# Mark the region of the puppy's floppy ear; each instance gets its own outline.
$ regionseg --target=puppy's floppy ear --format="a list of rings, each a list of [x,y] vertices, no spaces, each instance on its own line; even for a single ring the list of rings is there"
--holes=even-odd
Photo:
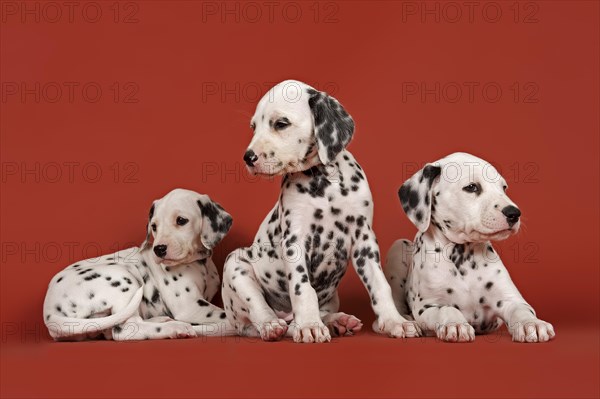
[[[218,203],[213,201],[207,195],[200,195],[200,199],[196,200],[202,215],[201,242],[207,249],[212,250],[225,236],[229,232],[233,220],[230,214],[225,211]]]
[[[307,90],[309,95],[308,103],[313,115],[314,123],[314,134],[317,142],[319,158],[324,165],[330,162],[349,144],[354,132],[354,121],[338,101],[334,98],[323,92],[318,91],[311,88]]]
[[[147,248],[150,244],[150,240],[152,237],[151,225],[151,221],[153,217],[156,204],[157,201],[154,201],[149,211],[148,224],[147,222],[146,233],[147,231],[146,237],[142,244],[141,243],[141,248],[142,250]]]
[[[401,186],[398,193],[403,209],[414,225],[422,232],[426,231],[429,227],[431,218],[433,198],[432,197],[432,187],[436,178],[441,174],[441,166],[432,164],[428,164],[416,173]]]

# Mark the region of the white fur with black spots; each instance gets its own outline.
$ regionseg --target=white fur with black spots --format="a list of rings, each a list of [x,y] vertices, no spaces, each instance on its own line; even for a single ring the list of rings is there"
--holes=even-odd
[[[284,175],[278,201],[259,227],[252,246],[234,251],[225,262],[222,291],[225,310],[229,320],[242,335],[256,335],[265,340],[277,340],[288,334],[296,342],[328,342],[333,335],[352,335],[363,326],[358,318],[339,311],[338,286],[350,260],[368,291],[377,319],[374,329],[393,337],[418,336],[419,332],[415,323],[402,317],[395,308],[390,288],[382,271],[378,244],[372,228],[373,201],[364,171],[346,148],[354,132],[354,122],[338,101],[332,97],[298,81],[284,81],[271,89],[259,102],[251,122],[254,135],[244,157],[250,173],[269,175]]]
[[[470,154],[454,153],[436,162],[428,164],[403,184],[398,192],[404,211],[419,230],[414,241],[398,240],[392,246],[388,254],[385,270],[386,276],[392,288],[395,303],[401,313],[413,317],[425,332],[435,334],[442,340],[452,342],[469,342],[474,340],[476,334],[497,330],[505,321],[514,340],[520,342],[545,342],[556,336],[551,324],[537,318],[535,311],[524,299],[512,281],[507,270],[490,242],[505,239],[519,231],[521,212],[506,194],[507,182],[491,164]]]
[[[215,266],[210,256],[214,247],[230,229],[232,220],[230,215],[208,197],[189,190],[176,189],[154,202],[150,210],[146,238],[141,247],[134,247],[108,255],[81,261],[69,266],[53,277],[49,285],[44,304],[44,320],[51,336],[56,340],[81,340],[99,338],[119,340],[134,340],[227,335],[234,335],[235,331],[229,323],[223,310],[209,302],[218,291],[220,280]]]

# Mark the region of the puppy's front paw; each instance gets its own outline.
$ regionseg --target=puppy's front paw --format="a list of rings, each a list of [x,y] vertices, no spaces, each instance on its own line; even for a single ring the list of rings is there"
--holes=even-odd
[[[281,339],[286,333],[288,328],[287,324],[284,320],[280,319],[276,319],[261,324],[257,326],[260,333],[261,338],[265,341],[275,341]]]
[[[471,342],[475,340],[475,330],[469,323],[465,322],[451,322],[438,326],[436,330],[437,337],[441,340],[448,342]]]
[[[331,337],[330,333],[328,329],[321,320],[314,320],[316,321],[304,322],[294,322],[293,325],[294,330],[293,333],[293,338],[294,342],[301,343],[299,342],[308,343],[322,343],[331,341]]]
[[[407,320],[401,317],[395,319],[384,319],[380,318],[375,322],[377,325],[376,331],[380,333],[385,334],[393,338],[406,338],[419,337],[421,334],[421,329],[415,321]]]
[[[518,342],[526,342],[530,343],[541,342],[546,342],[554,338],[555,334],[553,326],[549,323],[539,319],[533,319],[516,323],[510,327],[510,333],[511,331],[513,341]]]

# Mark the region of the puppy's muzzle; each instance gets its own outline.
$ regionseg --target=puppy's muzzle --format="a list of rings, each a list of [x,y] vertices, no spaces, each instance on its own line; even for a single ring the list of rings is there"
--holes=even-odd
[[[245,152],[243,159],[248,166],[253,167],[255,163],[258,159],[258,157],[253,150],[249,149]]]
[[[153,247],[154,252],[158,258],[163,258],[166,256],[167,250],[167,245],[157,245]]]
[[[505,216],[510,227],[511,227],[518,222],[521,215],[521,213],[519,209],[512,205],[510,205],[503,208],[502,212]]]

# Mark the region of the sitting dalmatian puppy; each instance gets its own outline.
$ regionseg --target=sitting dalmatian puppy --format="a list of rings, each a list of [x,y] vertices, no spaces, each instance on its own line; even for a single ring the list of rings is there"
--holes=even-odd
[[[354,122],[337,100],[299,81],[284,81],[271,89],[259,102],[250,123],[254,135],[244,157],[250,173],[266,175],[283,175],[279,199],[262,223],[251,247],[238,249],[229,255],[225,263],[222,292],[226,315],[241,335],[259,335],[264,340],[277,340],[288,334],[296,342],[326,342],[331,340],[330,328],[336,335],[350,335],[361,329],[363,323],[355,317],[339,311],[338,286],[350,259],[368,291],[377,317],[376,330],[394,337],[417,336],[418,330],[414,322],[405,320],[395,308],[391,292],[380,265],[380,253],[372,227],[373,201],[364,172],[352,155],[345,149],[354,132]]]
[[[401,186],[399,195],[403,209],[419,230],[414,242],[398,239],[389,250],[385,272],[392,289],[397,308],[404,314],[411,313],[424,331],[436,333],[439,339],[452,342],[466,342],[475,340],[475,334],[493,331],[506,322],[515,342],[546,342],[555,336],[552,325],[537,318],[535,311],[523,298],[515,286],[490,241],[506,239],[519,231],[521,212],[506,194],[507,183],[492,165],[481,159],[465,153],[455,153],[424,167]]]
[[[51,336],[56,340],[77,340],[100,338],[119,340],[133,340],[192,337],[199,335],[218,335],[235,334],[223,310],[209,303],[218,290],[219,278],[216,268],[210,257],[214,247],[228,232],[232,223],[232,217],[207,196],[188,190],[176,189],[154,202],[150,210],[146,239],[140,248],[134,247],[110,255],[78,262],[58,273],[50,282],[44,304],[44,319]]]

